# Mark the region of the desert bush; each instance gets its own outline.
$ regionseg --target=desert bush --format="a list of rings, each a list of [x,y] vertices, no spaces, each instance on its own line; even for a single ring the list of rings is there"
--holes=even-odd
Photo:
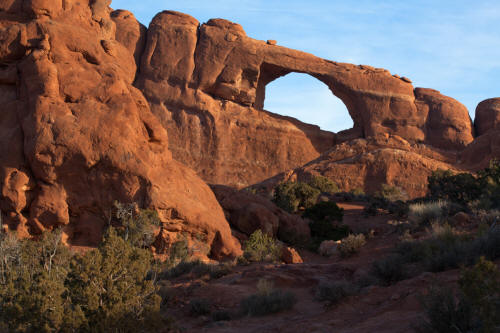
[[[332,305],[336,304],[346,297],[353,295],[357,293],[358,289],[355,285],[347,281],[335,281],[333,282],[324,282],[319,284],[316,290],[315,296],[318,301],[325,301]]]
[[[355,196],[363,196],[365,195],[365,191],[364,193],[363,189],[359,188],[356,188],[350,191],[350,193],[351,193]]]
[[[375,193],[375,197],[382,198],[389,202],[400,201],[404,201],[408,199],[408,196],[404,190],[399,187],[386,184],[382,184],[380,190]]]
[[[155,239],[155,229],[160,225],[160,221],[156,211],[148,209],[139,209],[136,203],[126,204],[115,201],[114,205],[116,209],[116,216],[119,220],[123,228],[124,229],[116,229],[126,240],[131,242],[134,246],[143,247],[147,247],[151,246]]]
[[[339,243],[338,250],[339,252],[342,257],[347,257],[355,254],[358,253],[361,248],[362,247],[366,244],[366,240],[364,235],[363,234],[353,235],[355,234],[351,234],[346,237],[347,238],[342,239],[340,245]]]
[[[430,197],[435,200],[443,200],[455,202],[464,205],[480,197],[482,190],[482,186],[481,181],[469,173],[464,173],[454,174],[449,170],[436,170],[428,178],[428,188]]]
[[[335,222],[341,222],[343,218],[343,209],[338,207],[336,203],[332,202],[321,202],[304,211],[303,217],[311,219],[312,221],[309,226],[311,231],[312,242],[318,246],[323,240],[338,240],[344,238],[349,234],[350,230],[348,226],[336,224]]]
[[[332,194],[339,192],[339,188],[337,184],[331,180],[326,177],[320,175],[318,176],[314,176],[309,180],[308,184],[312,187],[318,189],[321,193],[325,193]]]
[[[189,304],[189,309],[190,315],[196,317],[210,314],[211,312],[211,308],[212,306],[210,301],[206,299],[200,298],[195,298],[197,299],[192,299]]]
[[[409,263],[412,264],[413,273],[417,274],[424,271],[439,272],[449,269],[472,265],[476,260],[482,256],[489,260],[495,260],[500,258],[500,226],[494,225],[484,232],[482,232],[475,236],[457,233],[453,228],[445,225],[444,227],[440,226],[438,231],[434,231],[430,238],[418,241],[405,241],[398,244],[392,253],[385,258],[375,262],[372,266],[372,272],[376,276],[385,284],[390,284],[406,277],[404,273]]]
[[[500,288],[500,273],[496,264],[481,257],[477,263],[471,268],[462,270],[459,282],[459,291],[455,294],[451,289],[437,286],[432,286],[427,296],[423,297],[422,302],[424,309],[425,317],[417,328],[421,332],[449,332],[453,331],[466,332],[497,332],[500,327]]]
[[[240,304],[241,311],[243,315],[256,316],[260,316],[279,312],[291,309],[295,304],[297,300],[293,293],[273,288],[271,284],[265,280],[260,280],[258,286],[258,292],[242,300]]]
[[[439,200],[432,202],[425,202],[410,204],[409,209],[408,218],[415,226],[419,227],[423,227],[430,226],[434,222],[440,221],[447,217],[447,208],[449,204],[447,201]]]
[[[462,298],[457,298],[451,288],[441,287],[433,285],[430,289],[427,295],[421,299],[422,307],[424,308],[425,318],[422,318],[415,328],[417,332],[425,333],[446,332],[481,332],[477,326],[473,321],[473,310],[471,304]]]
[[[57,331],[64,327],[78,327],[85,322],[85,317],[80,307],[73,307],[68,305],[67,289],[65,283],[70,265],[71,254],[67,248],[61,244],[61,231],[43,234],[38,241],[28,240],[18,240],[14,234],[0,234],[0,260],[2,268],[0,286],[0,321],[7,326],[9,332],[40,332]]]
[[[279,260],[281,252],[281,247],[279,243],[273,237],[268,235],[264,233],[259,229],[252,233],[249,238],[245,244],[244,253],[245,258],[251,261],[267,261],[274,262]]]
[[[231,273],[232,269],[232,264],[228,263],[220,263],[216,264],[206,263],[199,260],[184,260],[186,261],[181,261],[176,264],[172,266],[168,266],[163,271],[160,276],[163,279],[170,279],[179,277],[184,275],[188,275],[192,278],[199,278],[207,276],[211,279],[217,279]]]
[[[134,246],[123,238],[111,227],[106,232],[102,243],[98,248],[83,255],[78,255],[73,258],[65,285],[69,287],[68,294],[72,301],[73,306],[84,314],[85,321],[79,327],[85,331],[91,330],[104,331],[111,327],[117,331],[129,332],[146,331],[159,328],[161,324],[159,313],[161,298],[157,294],[157,287],[154,280],[148,278],[152,266],[153,258],[151,251]]]
[[[308,208],[312,206],[316,203],[318,196],[322,192],[306,183],[288,181],[279,184],[274,190],[273,201],[277,206],[287,211],[292,213],[296,211],[301,207],[304,208]]]
[[[335,202],[328,201],[324,201],[318,203],[311,207],[305,210],[302,217],[309,218],[314,221],[318,221],[325,220],[332,222],[337,221],[341,222],[343,218],[344,213],[344,209],[339,207]]]
[[[218,310],[213,312],[211,317],[213,321],[217,322],[220,321],[228,321],[232,319],[234,315],[231,311],[225,310]]]
[[[404,265],[405,261],[402,255],[394,253],[396,254],[391,254],[377,261],[372,264],[371,272],[382,284],[386,285],[390,285],[398,281],[403,280],[406,276],[404,269]]]
[[[44,332],[105,331],[111,327],[119,332],[143,332],[157,329],[162,323],[159,313],[161,298],[156,294],[157,288],[151,276],[152,253],[148,250],[137,247],[119,235],[114,228],[110,227],[98,248],[81,255],[74,255],[61,243],[61,231],[44,234],[36,241],[32,240],[14,241],[13,237],[0,236],[1,261],[9,266],[8,270],[3,270],[0,283],[0,322],[7,324],[9,332]]]

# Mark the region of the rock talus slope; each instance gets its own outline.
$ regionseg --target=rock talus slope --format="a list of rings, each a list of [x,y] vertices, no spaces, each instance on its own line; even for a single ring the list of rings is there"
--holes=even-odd
[[[239,245],[233,237],[222,210],[208,186],[191,170],[173,159],[168,149],[168,134],[151,112],[147,101],[139,90],[132,85],[137,71],[136,63],[145,29],[139,25],[130,13],[112,12],[109,6],[110,1],[2,1],[0,5],[0,101],[2,108],[0,119],[0,171],[1,187],[0,208],[7,217],[4,222],[10,229],[17,229],[20,234],[37,234],[63,225],[70,244],[92,245],[98,242],[102,230],[111,214],[112,201],[137,202],[141,206],[157,209],[163,223],[161,235],[167,244],[173,241],[181,232],[198,239],[203,238],[211,247],[211,256],[218,257],[237,255],[240,251]]]

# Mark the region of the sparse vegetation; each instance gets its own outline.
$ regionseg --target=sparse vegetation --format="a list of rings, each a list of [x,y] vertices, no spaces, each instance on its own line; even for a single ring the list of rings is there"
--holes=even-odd
[[[362,246],[363,247],[366,243],[366,239],[364,235],[363,234],[353,235],[355,234],[351,234],[346,237],[347,238],[342,239],[340,245],[339,243],[338,250],[339,252],[342,257],[348,257],[357,253],[358,253]]]
[[[247,260],[254,261],[258,262],[263,261],[275,262],[279,260],[281,252],[281,247],[279,243],[273,237],[268,235],[264,233],[259,229],[254,232],[249,238],[245,244],[244,252],[244,256]]]
[[[374,262],[372,269],[373,274],[380,279],[383,284],[390,284],[400,280],[406,277],[405,271],[409,269],[411,264],[413,276],[424,271],[438,272],[453,268],[457,268],[463,265],[471,265],[481,256],[485,256],[486,259],[493,260],[500,258],[500,226],[494,225],[486,231],[478,234],[475,236],[459,233],[449,226],[445,225],[435,229],[431,237],[418,241],[408,241],[402,242],[396,246],[394,253],[378,261]]]
[[[206,315],[209,315],[211,312],[211,304],[209,300],[200,298],[196,298],[191,300],[189,304],[190,314],[195,317]]]
[[[319,284],[316,291],[316,300],[324,302],[322,301],[328,302],[329,305],[334,305],[338,303],[346,297],[354,295],[358,292],[358,288],[353,284],[347,281],[334,281],[332,282],[324,282]]]
[[[400,187],[388,185],[389,184],[383,184],[382,183],[381,188],[378,192],[375,193],[375,197],[381,198],[389,202],[402,201],[408,200],[408,195]]]
[[[409,206],[409,213],[408,218],[415,226],[420,227],[425,227],[429,226],[434,222],[439,222],[443,220],[447,215],[447,208],[449,204],[447,201],[441,200],[437,200],[439,201],[430,202],[414,203]]]
[[[462,270],[459,282],[459,291],[455,294],[451,288],[432,286],[428,294],[421,300],[425,313],[425,317],[417,327],[417,331],[422,332],[498,332],[500,325],[500,285],[500,273],[496,264],[481,257],[474,267]]]
[[[270,283],[265,280],[260,280],[258,286],[258,292],[255,294],[243,299],[240,305],[242,314],[252,316],[261,316],[288,310],[294,307],[297,300],[294,294],[278,289],[274,289]]]
[[[190,278],[196,278],[207,277],[211,279],[217,279],[224,276],[228,274],[232,271],[232,265],[229,263],[223,263],[215,264],[205,263],[199,260],[184,260],[165,269],[161,274],[161,278],[165,279],[176,278],[185,275],[189,275]]]
[[[432,173],[430,177],[428,186],[429,190],[429,194],[431,198],[436,200],[441,199],[456,203],[465,206],[469,205],[473,203],[480,208],[487,209],[496,209],[500,208],[500,161],[496,160],[492,160],[489,167],[480,171],[475,175],[468,173],[462,173],[454,174],[450,171],[438,170]]]

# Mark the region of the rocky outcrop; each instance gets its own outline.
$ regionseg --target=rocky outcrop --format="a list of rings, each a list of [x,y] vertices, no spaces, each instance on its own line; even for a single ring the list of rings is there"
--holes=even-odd
[[[211,20],[200,26],[197,20],[187,15],[175,12],[166,11],[157,15],[151,23],[136,85],[145,95],[153,111],[169,134],[169,142],[174,158],[191,167],[207,182],[238,186],[248,185],[265,179],[279,172],[297,167],[317,158],[336,144],[354,139],[396,135],[411,143],[425,143],[435,147],[460,151],[473,140],[472,124],[465,107],[460,103],[433,90],[412,88],[411,80],[390,74],[387,70],[364,65],[359,66],[325,60],[306,53],[249,38],[240,25],[221,19]],[[344,102],[354,122],[353,128],[336,134],[322,131],[317,127],[301,123],[291,118],[276,115],[263,110],[267,84],[291,72],[306,73],[316,78],[328,86],[332,93]]]
[[[283,210],[267,199],[244,190],[239,191],[229,187],[220,185],[211,185],[212,188],[218,200],[223,208],[232,227],[248,236],[259,229],[268,234],[275,236],[279,239],[286,242],[295,244],[299,243],[303,244],[310,239],[310,230],[307,222],[297,215],[291,214]]]
[[[425,128],[426,134],[426,142],[434,147],[458,151],[462,149],[472,142],[474,138],[473,126],[467,109],[464,105],[449,97],[442,95],[439,91],[431,89],[415,88],[416,104],[421,113],[426,115],[427,120]]]
[[[382,184],[401,187],[410,197],[419,197],[425,195],[427,191],[427,177],[436,169],[450,169],[460,171],[454,164],[457,158],[456,153],[430,148],[423,144],[412,144],[398,136],[388,136],[383,138],[358,139],[338,144],[320,157],[300,167],[277,175],[261,183],[254,185],[253,188],[259,192],[269,193],[279,182],[291,180],[296,181],[307,181],[311,176],[322,175],[336,182],[342,190],[347,191],[360,189],[367,193],[373,193],[380,190]]]
[[[60,1],[38,0],[5,0],[0,3],[0,170],[0,207],[7,227],[25,237],[63,226],[69,244],[88,245],[98,243],[103,227],[111,218],[112,201],[133,202],[158,211],[163,223],[158,244],[166,248],[181,234],[209,243],[211,257],[235,256],[241,252],[220,206],[206,182],[242,187],[279,175],[264,183],[270,185],[279,180],[319,173],[333,179],[345,190],[361,187],[368,191],[378,190],[381,183],[401,186],[412,196],[424,194],[427,175],[435,168],[475,169],[500,155],[497,100],[484,101],[478,108],[475,128],[479,136],[474,140],[474,129],[464,105],[434,90],[414,88],[410,80],[370,66],[339,63],[248,37],[240,25],[217,18],[201,25],[189,15],[168,11],[157,14],[147,30],[127,11],[112,11],[109,0]],[[289,117],[263,111],[267,84],[292,72],[304,73],[319,79],[346,105],[354,123],[353,128],[339,133],[331,133]],[[230,196],[220,199],[234,226],[246,233],[261,227],[284,240],[293,235],[307,236],[308,230],[303,221],[285,214],[270,203],[231,192]]]
[[[479,103],[476,109],[474,125],[476,130],[477,136],[480,136],[492,130],[500,130],[500,98],[492,98],[483,101]]]
[[[108,1],[31,1],[3,1],[0,14],[0,102],[2,106],[0,121],[0,206],[7,227],[27,236],[63,226],[68,244],[91,245],[98,241],[102,230],[110,218],[113,201],[136,202],[141,206],[157,210],[163,223],[161,236],[170,244],[181,232],[193,238],[203,238],[210,247],[212,257],[237,256],[241,251],[231,232],[222,210],[209,187],[191,170],[173,159],[168,149],[168,134],[151,112],[147,100],[132,84],[137,73],[136,60],[144,30],[137,24],[132,27],[122,21],[136,22],[130,13],[112,13]]]

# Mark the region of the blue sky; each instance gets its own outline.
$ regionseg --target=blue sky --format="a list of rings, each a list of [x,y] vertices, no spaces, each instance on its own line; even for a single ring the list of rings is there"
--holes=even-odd
[[[141,22],[147,26],[154,15],[162,10],[174,10],[190,14],[203,23],[212,18],[224,18],[241,24],[250,37],[263,40],[276,39],[280,45],[309,52],[326,59],[385,68],[396,74],[411,78],[415,87],[433,88],[466,104],[473,119],[476,105],[485,98],[500,97],[500,1],[478,0],[432,1],[370,0],[345,1],[335,0],[242,0],[184,0],[178,1],[156,0],[113,0],[112,8],[131,10]],[[336,131],[349,128],[352,124],[344,105],[321,82],[302,74],[290,74],[268,85],[265,106],[267,110],[295,117],[303,121],[316,124],[325,129]]]

